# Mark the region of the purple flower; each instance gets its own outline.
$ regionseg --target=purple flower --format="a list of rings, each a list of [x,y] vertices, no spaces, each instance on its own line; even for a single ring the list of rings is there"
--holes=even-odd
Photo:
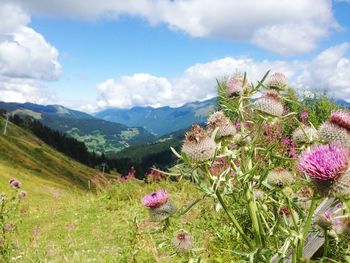
[[[14,188],[20,188],[21,184],[21,182],[19,180],[15,179],[11,179],[9,182],[10,186]]]
[[[304,111],[302,113],[301,111],[300,117],[303,122],[305,122],[308,118],[308,112]]]
[[[333,180],[340,175],[340,173],[346,169],[348,163],[349,157],[349,150],[345,148],[338,144],[332,144],[328,145],[321,145],[312,147],[311,149],[303,152],[300,157],[298,163],[298,168],[300,172],[305,173],[311,178],[315,180],[326,181]]]
[[[337,209],[339,209],[343,208],[343,204],[341,203],[337,203],[336,206]]]
[[[323,213],[325,218],[330,219],[332,218],[332,212],[328,210]]]
[[[166,203],[168,200],[169,195],[168,195],[167,191],[163,190],[158,190],[160,191],[154,192],[152,193],[147,195],[142,198],[142,203],[144,206],[151,207],[158,207]]]

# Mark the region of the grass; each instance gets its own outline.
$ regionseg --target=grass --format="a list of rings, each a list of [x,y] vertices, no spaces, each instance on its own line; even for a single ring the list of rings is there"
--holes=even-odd
[[[12,177],[22,181],[22,188],[28,192],[28,196],[22,201],[20,212],[21,221],[14,235],[15,247],[11,256],[11,262],[188,262],[190,257],[197,260],[199,258],[209,262],[231,262],[234,257],[230,240],[233,230],[225,226],[227,222],[222,213],[212,213],[213,203],[211,199],[203,200],[185,215],[178,218],[172,218],[170,226],[162,232],[163,224],[149,221],[148,211],[140,202],[142,196],[158,189],[166,189],[170,194],[172,200],[178,208],[185,207],[202,195],[193,183],[187,181],[175,182],[167,181],[151,184],[136,180],[113,184],[107,191],[96,193],[87,189],[87,181],[98,172],[79,163],[57,152],[25,130],[9,123],[7,136],[0,135],[0,192],[11,193],[8,182]],[[171,242],[175,234],[182,229],[192,234],[195,246],[194,252],[190,255],[176,254]],[[0,131],[4,124],[4,120],[0,118]]]
[[[195,249],[191,257],[197,260],[200,256],[204,261],[217,262],[231,262],[234,258],[233,252],[227,252],[232,249],[229,241],[231,230],[224,227],[217,230],[218,223],[225,221],[221,213],[215,214],[208,212],[213,204],[210,200],[204,200],[187,214],[181,218],[172,218],[170,227],[163,232],[161,223],[149,222],[147,209],[141,205],[140,200],[143,195],[158,189],[165,189],[171,193],[171,198],[178,207],[186,206],[200,196],[194,184],[187,182],[180,183],[170,182],[163,182],[159,184],[148,184],[135,180],[117,184],[107,191],[98,194],[65,192],[54,199],[46,200],[32,204],[30,195],[23,205],[29,209],[22,216],[22,222],[18,230],[19,235],[16,242],[18,249],[13,262],[188,262],[190,255],[177,254],[172,245],[173,236],[180,230],[184,229],[193,235]]]

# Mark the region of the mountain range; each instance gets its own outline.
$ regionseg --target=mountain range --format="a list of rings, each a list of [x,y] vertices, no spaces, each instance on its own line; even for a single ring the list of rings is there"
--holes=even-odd
[[[0,109],[4,109],[8,112],[22,116],[29,116],[40,121],[45,125],[55,130],[61,131],[74,138],[85,143],[88,149],[97,153],[115,152],[135,144],[143,143],[143,142],[152,140],[156,137],[142,127],[128,127],[122,124],[109,122],[104,120],[98,119],[88,114],[81,112],[69,109],[59,105],[50,105],[46,106],[29,103],[19,104],[21,103],[8,103],[0,102]]]
[[[194,123],[200,123],[205,122],[210,112],[214,111],[216,100],[216,98],[207,100],[188,103],[176,108],[166,106],[166,107],[155,108],[151,107],[136,107],[129,109],[124,109],[110,108],[102,111],[95,114],[95,117],[105,120],[126,125],[130,127],[137,126],[141,126],[158,137],[170,133],[189,127]]]
[[[89,151],[99,153],[110,153],[117,152],[130,146],[156,141],[161,137],[179,130],[186,129],[194,123],[201,123],[205,121],[209,113],[214,110],[216,99],[205,100],[207,101],[188,103],[178,108],[166,107],[157,108],[147,107],[135,107],[131,109],[107,109],[97,113],[93,116],[83,112],[72,110],[60,105],[41,105],[30,103],[10,103],[0,102],[0,109],[4,109],[8,112],[21,116],[29,116],[40,121],[45,125],[51,128],[62,132],[80,141],[84,142]]]

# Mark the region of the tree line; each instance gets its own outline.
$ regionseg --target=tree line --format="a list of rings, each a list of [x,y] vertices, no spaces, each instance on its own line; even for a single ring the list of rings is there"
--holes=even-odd
[[[154,152],[150,149],[149,154],[143,154],[142,158],[137,158],[116,154],[112,156],[107,156],[103,153],[98,155],[94,152],[89,152],[84,143],[63,133],[45,126],[42,122],[30,116],[17,115],[15,114],[10,116],[9,121],[16,125],[29,131],[44,142],[58,151],[81,163],[94,168],[108,173],[112,170],[115,170],[123,176],[126,176],[131,168],[133,166],[136,170],[135,176],[140,179],[143,179],[145,175],[153,165],[155,165],[160,168],[165,169],[173,163],[174,159],[168,145],[159,151]],[[0,113],[4,118],[6,115],[6,110],[0,108]],[[142,150],[148,152],[148,149],[142,144]]]

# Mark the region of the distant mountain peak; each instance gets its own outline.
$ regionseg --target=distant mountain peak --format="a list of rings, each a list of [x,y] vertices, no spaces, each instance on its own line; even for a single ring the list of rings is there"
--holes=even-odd
[[[216,100],[216,97],[208,100],[191,102],[185,104],[179,107],[174,107],[166,106],[157,108],[149,107],[142,107],[138,106],[130,109],[123,109],[109,108],[95,114],[96,117],[102,119],[123,124],[129,126],[141,126],[152,133],[159,136],[186,128],[194,123],[200,123],[205,122],[209,113],[213,111]]]

